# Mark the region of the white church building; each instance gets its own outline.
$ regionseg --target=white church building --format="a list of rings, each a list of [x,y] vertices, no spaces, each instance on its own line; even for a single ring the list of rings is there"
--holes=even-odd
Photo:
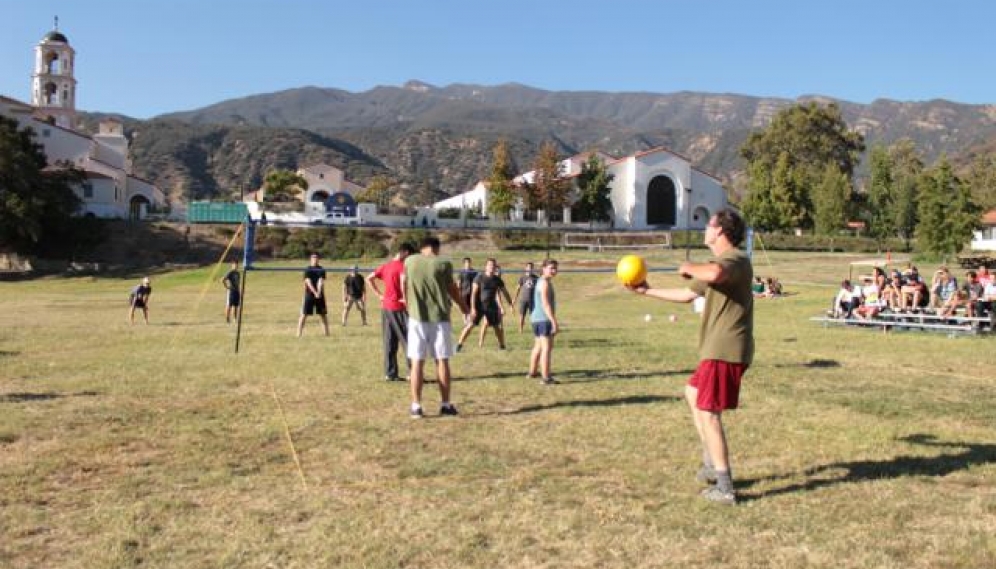
[[[690,160],[665,148],[656,148],[617,159],[601,152],[596,153],[613,177],[611,184],[612,228],[619,230],[688,229],[703,229],[713,214],[728,205],[726,192],[717,178],[692,166]],[[486,182],[480,181],[471,190],[435,203],[434,209],[467,209],[483,215],[488,213],[488,190]],[[576,178],[590,154],[584,153],[567,158],[561,162],[561,175],[568,179]],[[515,177],[514,183],[531,182],[534,173],[530,171]],[[513,222],[523,220],[523,213],[521,203],[511,214]],[[570,207],[565,207],[563,214],[564,222],[571,223]]]
[[[82,202],[81,214],[99,217],[141,219],[152,206],[160,207],[165,204],[165,197],[162,191],[149,181],[134,175],[126,136],[121,122],[112,118],[102,121],[95,135],[83,132],[76,115],[76,80],[74,74],[75,52],[65,35],[56,29],[44,36],[35,48],[34,71],[32,75],[32,99],[30,104],[0,95],[0,115],[15,120],[21,128],[29,127],[34,131],[36,142],[42,145],[50,168],[58,168],[60,164],[70,164],[86,173],[86,183],[75,189]]]

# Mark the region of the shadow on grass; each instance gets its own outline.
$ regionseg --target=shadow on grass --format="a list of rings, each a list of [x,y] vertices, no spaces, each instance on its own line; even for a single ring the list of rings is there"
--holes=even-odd
[[[546,404],[529,405],[513,410],[498,411],[493,413],[485,413],[481,415],[509,415],[538,412],[561,408],[608,407],[614,406],[639,404],[644,405],[665,402],[679,402],[684,400],[680,397],[674,396],[642,395],[633,396],[598,400],[584,400],[562,401]]]
[[[582,370],[554,370],[553,375],[563,383],[591,383],[604,381],[651,379],[676,375],[689,376],[694,370],[689,369],[658,371],[642,371],[620,372],[613,369],[596,370],[586,369]],[[483,375],[456,377],[453,381],[462,381],[500,379],[523,379],[529,381],[536,381],[526,377],[525,371],[521,372],[500,372]]]
[[[82,392],[66,394],[52,393],[33,393],[27,392],[11,393],[0,395],[0,403],[17,403],[53,400],[63,398],[68,396],[83,397],[95,396],[100,395],[96,392],[90,391],[84,391]]]
[[[779,368],[797,368],[795,367],[814,369],[837,368],[841,367],[840,362],[830,359],[815,359],[807,362],[788,364],[778,364],[773,367]]]
[[[20,353],[21,352],[17,351],[0,350],[0,357],[10,357],[19,355]]]
[[[565,343],[565,348],[601,348],[616,347],[624,344],[607,338],[580,338],[578,339],[568,339]]]
[[[809,491],[840,484],[914,476],[925,477],[941,477],[972,466],[996,463],[996,444],[980,444],[938,441],[933,435],[918,434],[896,439],[902,442],[936,448],[951,449],[962,449],[958,452],[931,457],[917,456],[900,456],[885,460],[868,460],[830,463],[806,469],[802,474],[808,479],[804,482],[756,493],[744,493],[737,496],[745,502],[792,493]],[[781,480],[796,475],[776,475],[736,481],[738,487],[749,487],[761,482]]]

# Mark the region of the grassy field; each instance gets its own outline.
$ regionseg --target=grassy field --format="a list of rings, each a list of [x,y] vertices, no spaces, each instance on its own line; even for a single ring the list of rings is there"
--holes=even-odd
[[[435,384],[426,386],[427,419],[410,421],[406,384],[382,381],[378,314],[365,329],[354,314],[348,328],[338,326],[339,308],[333,310],[331,339],[311,320],[302,339],[292,337],[301,295],[299,273],[250,273],[241,353],[233,354],[234,328],[223,321],[223,291],[212,268],[153,276],[152,325],[126,324],[127,293],[136,280],[82,278],[0,284],[0,568],[221,567],[786,567],[982,568],[996,566],[996,339],[822,328],[807,319],[824,311],[851,257],[775,254],[755,257],[756,273],[781,277],[792,296],[756,303],[757,359],[746,380],[741,409],[726,416],[740,505],[730,508],[702,502],[694,477],[700,454],[681,391],[696,360],[697,320],[689,308],[632,296],[616,285],[611,274],[564,272],[556,282],[564,330],[554,354],[554,370],[564,384],[547,388],[525,378],[531,336],[509,327],[509,352],[471,344],[453,360],[458,418],[439,418]],[[612,266],[613,255],[559,254],[564,269]],[[500,256],[510,283],[526,253]],[[684,254],[665,252],[650,257],[652,266],[673,266]],[[654,284],[679,284],[674,274],[654,273]],[[464,252],[443,250],[457,260]]]

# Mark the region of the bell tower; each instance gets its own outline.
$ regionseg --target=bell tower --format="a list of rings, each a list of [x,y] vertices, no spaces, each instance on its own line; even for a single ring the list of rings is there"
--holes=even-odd
[[[45,35],[35,48],[35,62],[32,85],[32,104],[42,116],[65,128],[75,129],[76,120],[75,99],[77,82],[74,76],[74,64],[75,52],[65,35],[58,30],[58,17],[55,17],[55,29]]]

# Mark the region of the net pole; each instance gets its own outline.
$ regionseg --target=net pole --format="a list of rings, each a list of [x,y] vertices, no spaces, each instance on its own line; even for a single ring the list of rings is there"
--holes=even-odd
[[[237,322],[237,331],[235,340],[234,351],[237,355],[239,351],[242,327],[243,317],[247,299],[246,297],[247,279],[248,270],[253,262],[253,249],[255,238],[255,224],[247,214],[244,224],[245,229],[244,233],[243,258],[241,285],[240,304]]]

